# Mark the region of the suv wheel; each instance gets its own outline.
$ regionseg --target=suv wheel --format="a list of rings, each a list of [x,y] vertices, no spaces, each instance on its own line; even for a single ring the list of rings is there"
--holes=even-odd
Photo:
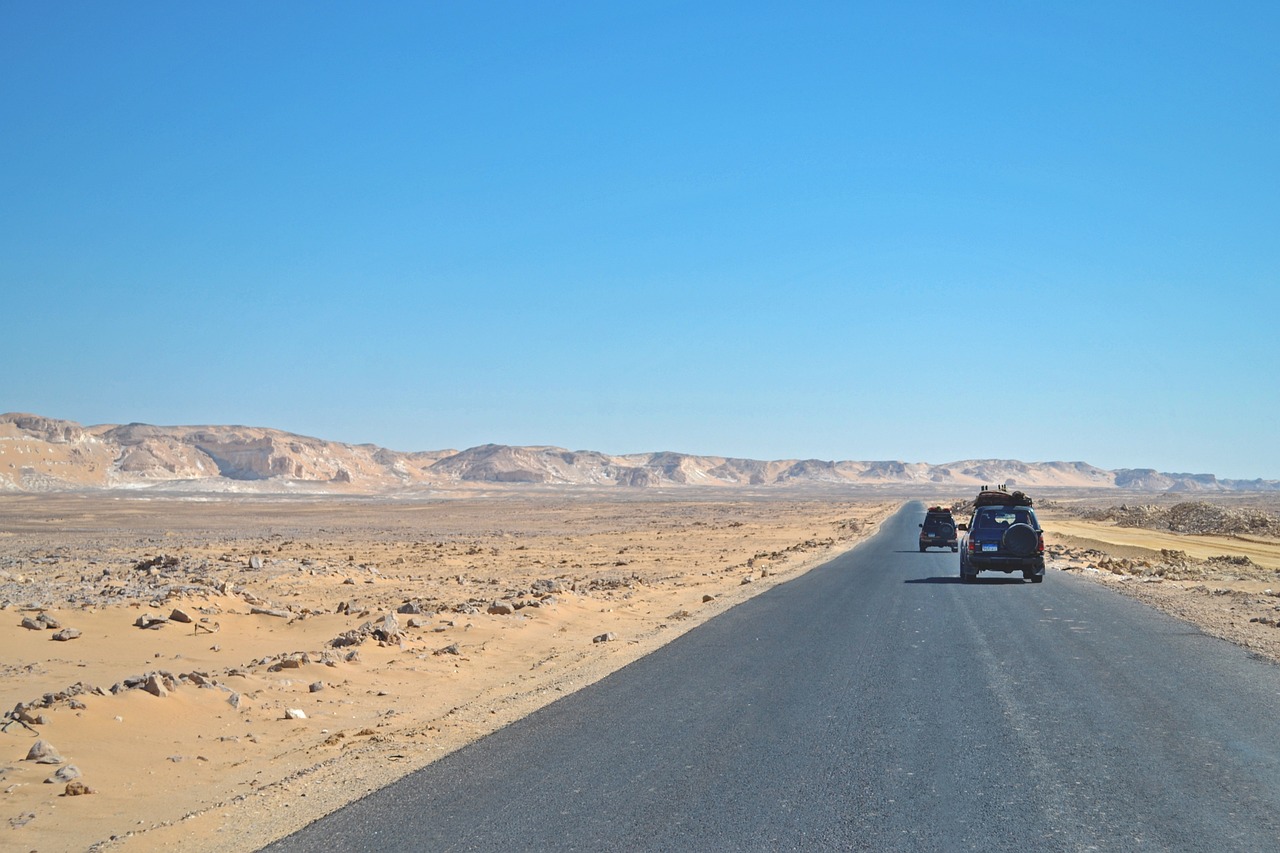
[[[1030,525],[1023,523],[1011,525],[1004,533],[1001,542],[1001,551],[1016,557],[1030,557],[1035,554],[1038,544],[1038,536],[1035,530]]]

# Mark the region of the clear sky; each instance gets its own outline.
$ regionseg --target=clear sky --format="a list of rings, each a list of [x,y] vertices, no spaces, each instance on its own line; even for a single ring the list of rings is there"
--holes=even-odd
[[[1006,458],[1280,479],[1280,4],[1272,2],[751,2],[59,3],[0,1],[0,285],[4,313],[0,408],[86,423],[247,424],[409,451],[487,444],[547,444],[617,453],[665,450],[746,457],[924,461]]]

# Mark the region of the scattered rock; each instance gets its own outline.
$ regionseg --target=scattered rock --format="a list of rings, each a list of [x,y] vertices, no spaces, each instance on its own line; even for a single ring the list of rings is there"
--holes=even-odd
[[[65,761],[58,753],[56,749],[47,740],[41,739],[35,742],[30,748],[28,754],[24,760],[33,761],[39,764],[60,764]]]
[[[325,686],[322,681],[317,681],[309,684],[309,692],[314,693],[324,690]]]
[[[42,624],[44,628],[49,629],[56,630],[62,627],[60,622],[55,618],[46,613],[41,612],[36,618],[36,621]]]
[[[1250,534],[1268,536],[1280,535],[1280,519],[1260,510],[1227,508],[1200,501],[1188,501],[1165,508],[1155,505],[1123,505],[1102,510],[1088,509],[1078,512],[1079,516],[1092,520],[1113,521],[1120,527],[1137,527],[1188,534]]]
[[[611,642],[617,639],[616,635],[612,632],[607,632],[593,638],[592,643],[598,643]]]
[[[455,643],[437,650],[432,653],[436,656],[448,654],[449,655],[460,655],[460,649],[459,645]]]
[[[168,622],[168,618],[153,615],[149,613],[142,613],[135,621],[135,626],[144,629],[158,629]]]
[[[368,633],[357,629],[353,629],[343,633],[328,642],[329,645],[335,648],[358,645],[364,642],[368,637]]]
[[[394,613],[387,613],[380,621],[371,627],[370,633],[377,639],[386,643],[398,643],[401,638],[399,623]]]
[[[86,784],[78,779],[68,782],[64,790],[64,796],[75,796],[86,795],[96,793],[95,790],[86,785]]]
[[[64,783],[80,777],[82,774],[78,767],[69,764],[56,771],[54,775],[45,780],[46,784]]]
[[[164,677],[157,673],[153,673],[148,675],[145,681],[142,685],[142,689],[155,696],[162,698],[168,696],[169,690],[165,683]]]
[[[187,624],[193,623],[195,619],[183,610],[176,608],[172,610],[169,619],[172,621]]]
[[[80,630],[73,628],[66,628],[54,634],[51,639],[57,641],[67,641],[78,638],[83,634]]]
[[[249,558],[249,567],[256,570],[260,569],[264,566],[261,559],[258,555],[254,555]]]
[[[509,615],[514,614],[515,610],[514,605],[506,601],[495,601],[488,606],[487,613],[494,615]]]
[[[31,708],[36,707],[36,703],[27,704],[19,702],[12,713],[12,717],[25,724],[32,725],[37,724],[37,719],[36,715],[32,713]]]
[[[45,625],[34,618],[28,616],[22,618],[21,627],[31,630],[45,630]]]
[[[292,615],[289,611],[280,609],[260,607],[255,606],[251,608],[250,613],[256,615],[265,615],[283,618],[288,618]]]
[[[158,555],[158,556],[135,563],[134,570],[151,572],[151,570],[157,570],[168,568],[172,568],[177,566],[179,562],[178,558],[172,556]]]
[[[284,716],[285,719],[296,720],[307,719],[307,716],[303,710],[299,709],[286,709]]]

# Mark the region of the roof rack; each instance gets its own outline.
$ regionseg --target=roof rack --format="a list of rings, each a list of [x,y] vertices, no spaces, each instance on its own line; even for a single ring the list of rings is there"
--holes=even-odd
[[[986,506],[995,505],[1032,507],[1033,499],[1020,490],[1009,491],[1006,483],[995,487],[982,486],[974,502],[974,506]]]

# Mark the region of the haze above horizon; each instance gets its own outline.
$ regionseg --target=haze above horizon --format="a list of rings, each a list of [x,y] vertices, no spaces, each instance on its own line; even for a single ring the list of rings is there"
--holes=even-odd
[[[13,2],[1,9],[0,276],[9,322],[0,378],[0,408],[86,423],[242,424],[401,450],[540,444],[620,454],[662,450],[753,459],[1083,461],[1097,466],[1280,480],[1280,377],[1271,341],[1280,306],[1280,52],[1280,7],[1268,3],[890,4],[803,3],[469,4],[46,4]]]

